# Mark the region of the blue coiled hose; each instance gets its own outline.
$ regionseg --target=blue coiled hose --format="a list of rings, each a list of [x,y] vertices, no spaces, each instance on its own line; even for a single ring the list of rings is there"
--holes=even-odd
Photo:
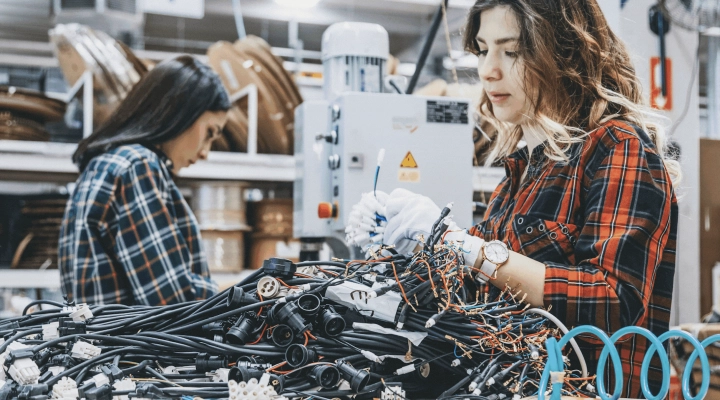
[[[596,385],[598,396],[603,400],[617,400],[620,396],[622,391],[623,375],[620,357],[614,343],[626,335],[641,335],[645,337],[652,343],[643,360],[640,377],[641,387],[644,396],[649,400],[660,400],[664,399],[669,389],[670,368],[667,353],[662,343],[673,337],[681,337],[691,343],[695,349],[689,357],[682,379],[682,392],[685,400],[697,400],[702,399],[706,396],[710,382],[710,367],[705,349],[709,345],[720,340],[720,334],[709,337],[701,343],[689,333],[678,330],[671,330],[658,337],[646,329],[634,326],[622,328],[610,337],[597,327],[589,326],[581,326],[571,330],[559,340],[551,338],[546,341],[548,356],[539,387],[538,400],[545,400],[545,389],[554,373],[561,374],[564,370],[562,350],[571,338],[581,334],[592,334],[602,341],[605,345],[598,361]],[[663,382],[658,395],[653,395],[650,391],[648,381],[648,372],[650,363],[656,351],[662,363]],[[699,356],[701,362],[702,380],[700,389],[697,395],[693,397],[691,392],[689,379],[693,364]],[[612,361],[615,374],[615,386],[612,396],[607,393],[604,386],[604,372],[608,354]],[[560,400],[563,383],[562,378],[552,382],[552,389],[551,400]]]

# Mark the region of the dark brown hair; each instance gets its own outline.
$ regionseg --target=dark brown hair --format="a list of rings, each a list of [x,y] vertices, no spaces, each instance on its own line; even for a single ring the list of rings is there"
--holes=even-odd
[[[93,157],[125,144],[142,144],[148,146],[158,145],[174,138],[186,131],[205,111],[227,111],[231,106],[228,95],[216,73],[208,66],[190,55],[183,55],[159,63],[135,85],[108,120],[91,135],[80,142],[72,160],[83,170]]]

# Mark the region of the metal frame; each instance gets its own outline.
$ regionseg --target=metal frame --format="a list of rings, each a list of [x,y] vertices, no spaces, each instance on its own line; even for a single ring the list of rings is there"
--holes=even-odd
[[[83,101],[82,99],[83,111],[83,137],[87,137],[91,135],[93,130],[93,76],[91,71],[87,70],[83,74],[69,90],[64,100],[67,104],[79,93],[82,87]]]
[[[248,97],[248,137],[247,154],[252,156],[257,155],[257,135],[258,113],[258,90],[256,84],[249,84],[239,91],[231,95],[230,98],[231,103],[235,103],[246,96]]]

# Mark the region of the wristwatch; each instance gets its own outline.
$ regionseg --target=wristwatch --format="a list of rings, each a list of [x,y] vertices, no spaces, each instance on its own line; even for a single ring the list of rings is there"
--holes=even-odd
[[[504,242],[497,240],[492,240],[494,241],[485,242],[482,247],[482,256],[483,260],[480,271],[476,276],[476,278],[483,282],[487,282],[489,279],[494,278],[497,271],[502,265],[508,261],[509,257],[509,250],[507,246]]]

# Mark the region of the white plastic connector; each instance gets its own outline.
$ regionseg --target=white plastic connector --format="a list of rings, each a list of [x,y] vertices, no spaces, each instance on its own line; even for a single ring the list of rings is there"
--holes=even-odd
[[[316,266],[305,266],[303,267],[298,267],[296,271],[299,274],[314,276],[319,272]]]
[[[70,313],[70,317],[76,322],[82,322],[87,320],[93,318],[93,314],[89,307],[84,303],[79,304],[76,310]]]
[[[516,394],[514,395],[512,400],[521,400],[521,396],[518,394]]]
[[[78,309],[78,307],[74,306],[65,306],[62,308],[62,312],[65,313],[72,313],[77,311]]]
[[[264,299],[268,299],[277,297],[280,293],[281,287],[280,283],[273,277],[265,276],[258,281],[257,287],[257,291]]]
[[[173,375],[178,374],[178,369],[174,366],[170,365],[172,366],[165,367],[163,370],[163,374],[168,374]]]
[[[426,321],[425,328],[429,329],[436,325],[436,317],[434,316],[432,317]]]
[[[473,392],[475,391],[478,385],[478,383],[473,381],[473,383],[472,381],[468,387],[468,391],[472,393]]]
[[[51,397],[54,399],[75,398],[80,398],[76,382],[72,378],[64,377],[53,386]]]
[[[277,394],[273,386],[268,385],[270,378],[270,374],[264,374],[259,381],[254,378],[246,382],[242,382],[238,383],[232,380],[228,380],[229,400],[287,400],[286,398]]]
[[[280,292],[281,290],[281,296],[282,296],[299,293],[303,293],[309,291],[311,288],[310,284],[302,284],[304,285],[300,285],[295,288],[289,289],[285,287],[281,287]],[[287,292],[286,294],[282,294],[285,289]]]
[[[477,389],[475,389],[472,393],[473,396],[479,396],[481,392],[478,387]]]
[[[28,346],[16,341],[10,343],[6,349],[5,353],[0,354],[0,380],[7,380],[6,372],[4,367],[6,357],[8,356],[10,352],[15,350],[27,348]],[[4,343],[4,338],[3,340],[0,344]]]
[[[99,374],[94,375],[89,381],[93,382],[95,386],[99,388],[100,387],[111,382],[107,375],[103,373],[99,373]]]
[[[399,386],[392,386],[388,385],[382,393],[381,391],[381,400],[405,400],[406,392]]]
[[[33,384],[37,384],[40,375],[40,371],[36,363],[31,358],[19,358],[21,359],[16,359],[8,369],[8,373],[15,381],[24,385]]]
[[[487,381],[486,386],[491,387],[489,386],[493,386],[496,382],[494,378],[492,377],[490,377]]]
[[[136,385],[133,381],[128,378],[124,378],[113,383],[113,388],[117,391],[129,391],[129,390],[133,391],[136,389]],[[113,396],[113,400],[129,400],[129,395],[120,395],[118,396]]]
[[[456,367],[460,365],[461,364],[461,360],[456,358],[457,359],[454,359],[451,363],[451,367]]]
[[[229,399],[232,400],[238,400],[239,398],[239,386],[237,382],[233,380],[229,380],[228,383]]]
[[[62,366],[51,366],[47,369],[51,372],[53,376],[55,376],[65,371],[66,369],[66,367]]]
[[[58,330],[59,326],[59,322],[55,321],[57,322],[53,322],[46,324],[42,324],[42,329],[43,341],[47,341],[59,338],[59,334]]]
[[[596,391],[595,386],[589,383],[585,386],[585,389],[590,392],[595,393]]]
[[[207,373],[207,375],[211,377],[213,382],[228,382],[229,380],[229,373],[230,369],[226,368],[219,368],[213,373]]]
[[[381,361],[379,357],[375,354],[372,352],[365,350],[361,350],[361,354],[366,358],[371,361],[378,363],[381,363]]]
[[[71,357],[76,358],[89,360],[101,354],[101,349],[89,343],[82,341],[77,341],[73,346],[71,352]]]
[[[411,364],[404,367],[397,369],[394,374],[397,375],[403,375],[414,371],[416,368],[414,364]]]

